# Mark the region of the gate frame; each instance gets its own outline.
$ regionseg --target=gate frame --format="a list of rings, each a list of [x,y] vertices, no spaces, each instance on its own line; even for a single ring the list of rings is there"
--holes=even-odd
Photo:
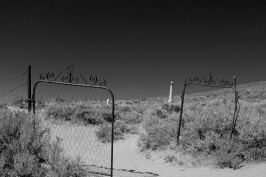
[[[41,79],[35,83],[33,88],[33,92],[30,100],[28,98],[29,104],[33,106],[33,114],[35,115],[36,106],[36,102],[35,98],[36,94],[36,88],[39,83],[45,83],[52,84],[65,85],[81,87],[94,88],[108,91],[112,99],[112,119],[111,146],[111,172],[110,176],[113,177],[113,159],[114,153],[113,155],[114,143],[114,131],[115,113],[114,115],[115,108],[114,95],[112,91],[109,88],[105,87],[106,81],[102,79],[98,79],[96,75],[91,75],[90,77],[90,81],[94,83],[90,86],[81,73],[77,73],[80,75],[75,77],[74,74],[74,67],[75,66],[71,65],[68,67],[68,71],[69,71],[66,75],[62,75],[63,72],[60,72],[54,79],[54,72],[50,71],[45,74],[40,74],[39,78]],[[79,78],[79,76],[81,76],[82,80],[87,84],[78,84]],[[59,77],[60,75],[61,77],[62,82],[58,82],[56,81]],[[30,105],[29,110],[30,112],[31,108],[31,106]],[[94,84],[99,84],[99,86],[98,86]],[[50,78],[54,80],[51,81]],[[30,79],[30,75],[29,73],[29,77]],[[30,66],[29,69],[30,71]],[[47,80],[44,79],[46,78]]]
[[[234,132],[235,132],[235,128],[236,122],[240,108],[239,102],[238,99],[239,98],[238,91],[236,88],[236,78],[234,75],[233,80],[234,81],[230,81],[223,79],[219,79],[215,77],[212,73],[208,73],[210,74],[201,78],[197,76],[188,80],[184,79],[184,84],[182,93],[181,98],[181,107],[180,112],[178,129],[177,134],[177,145],[179,145],[179,140],[181,128],[182,117],[183,111],[184,99],[186,87],[187,86],[191,84],[192,85],[198,85],[208,87],[209,87],[230,88],[234,90],[235,94],[235,105],[233,118],[231,131],[230,135],[230,139],[231,139]]]

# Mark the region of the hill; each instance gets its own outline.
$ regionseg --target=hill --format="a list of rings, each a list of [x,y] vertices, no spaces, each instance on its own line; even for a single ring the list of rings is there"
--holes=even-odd
[[[168,103],[168,98],[164,97],[128,100],[116,100],[115,105],[114,163],[114,167],[116,171],[128,171],[151,172],[155,175],[166,177],[173,177],[177,174],[184,176],[248,176],[252,175],[261,176],[265,173],[266,147],[266,99],[265,95],[266,81],[237,85],[240,95],[239,103],[240,109],[236,125],[236,130],[232,139],[230,137],[234,105],[234,92],[230,89],[221,89],[189,94],[189,89],[185,97],[184,111],[181,129],[181,138],[177,144],[177,127],[179,126],[180,106],[180,95],[175,95],[173,103]],[[93,143],[98,148],[110,145],[111,137],[111,131],[110,106],[106,106],[106,102],[101,102],[97,105],[93,105],[91,101],[68,102],[61,99],[56,99],[51,103],[39,102],[37,107],[41,121],[42,120],[49,123],[53,137],[58,136],[62,139],[62,148],[65,149],[65,153],[80,154],[81,158],[98,156],[95,152],[85,150]],[[90,159],[81,159],[85,161],[90,162]],[[83,143],[88,141],[90,144]],[[136,172],[134,175],[141,174]],[[248,90],[249,94],[245,94]]]

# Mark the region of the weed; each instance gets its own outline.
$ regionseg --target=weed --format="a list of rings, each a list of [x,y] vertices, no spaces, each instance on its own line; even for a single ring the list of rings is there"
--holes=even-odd
[[[176,105],[172,105],[171,103],[171,105],[167,104],[163,104],[162,107],[163,110],[165,110],[170,114],[172,114],[174,112],[178,113],[180,111],[180,107]]]
[[[166,119],[161,119],[155,116],[151,116],[146,119],[145,118],[144,125],[143,125],[146,132],[141,134],[139,139],[138,144],[142,150],[150,149],[155,150],[159,148],[163,148],[168,145],[175,139],[176,133],[177,122],[175,118],[175,116],[171,117],[169,117]]]
[[[171,163],[178,160],[177,159],[174,155],[168,155],[164,157],[164,161],[167,163]]]
[[[114,125],[114,141],[124,139],[124,134],[130,133],[135,130],[133,129],[129,126],[121,121],[116,121]],[[111,142],[111,138],[112,128],[111,124],[105,123],[101,125],[100,126],[98,131],[96,131],[96,135],[98,138],[102,143]]]

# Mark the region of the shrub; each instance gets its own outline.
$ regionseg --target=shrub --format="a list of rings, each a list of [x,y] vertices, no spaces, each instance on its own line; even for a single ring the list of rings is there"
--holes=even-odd
[[[46,169],[42,168],[40,160],[42,157],[43,148],[45,148],[46,142],[43,142],[43,139],[47,131],[46,129],[42,130],[39,127],[33,116],[27,116],[27,114],[18,112],[13,112],[6,110],[2,110],[0,114],[0,151],[1,157],[0,162],[1,175],[5,175],[9,173],[13,174],[17,176],[42,176],[46,171]]]
[[[111,116],[110,112],[111,112],[110,108],[102,106],[103,105],[91,105],[83,103],[81,104],[71,103],[73,104],[59,104],[55,103],[47,108],[46,113],[46,118],[49,118],[57,120],[70,121],[75,122],[79,121],[84,123],[87,124],[97,125],[101,124],[106,121],[107,122],[111,122],[112,117]]]
[[[56,120],[60,120],[69,121],[74,119],[74,116],[76,108],[71,106],[65,105],[54,104],[54,105],[49,106],[46,111],[46,118],[52,118]]]
[[[174,155],[167,155],[164,157],[164,161],[167,163],[169,163],[170,161],[170,163],[178,160],[177,159]]]
[[[131,108],[128,106],[122,106],[118,107],[118,109],[119,111],[124,113],[127,112],[131,112]]]
[[[156,109],[153,115],[158,116],[156,117],[162,118],[162,119],[167,117],[167,113],[165,111],[158,109]]]
[[[6,109],[7,108],[7,104],[5,103],[0,103],[0,109]]]
[[[82,168],[82,164],[79,156],[77,159],[73,160],[69,159],[70,158],[65,158],[62,154],[63,149],[60,147],[61,141],[62,140],[57,137],[56,141],[52,142],[48,147],[46,150],[48,151],[47,162],[50,168],[49,175],[51,176],[55,176],[71,177],[73,176],[84,177],[86,176],[86,172],[85,169]]]
[[[99,129],[100,130],[96,131],[96,135],[98,138],[102,143],[111,142],[112,135],[111,137],[112,131],[112,125],[110,124],[105,123],[105,124],[100,125]],[[124,134],[129,133],[132,131],[129,126],[120,121],[116,121],[114,125],[114,141],[124,139]]]
[[[134,111],[135,112],[127,113],[121,113],[119,114],[120,120],[123,120],[124,122],[125,123],[131,125],[137,124],[142,122],[143,118],[141,115],[136,112]]]
[[[41,109],[46,107],[45,101],[43,100],[37,100],[36,107],[37,109]]]
[[[209,132],[214,132],[222,137],[223,136],[228,136],[230,132],[231,128],[232,119],[230,114],[231,110],[230,107],[226,107],[221,105],[217,107],[212,105],[211,105],[201,110],[198,109],[200,108],[194,108],[191,113],[192,113],[189,118],[184,119],[185,123],[184,124],[184,128],[182,131],[183,136],[187,136],[189,141],[192,139],[204,139]]]
[[[104,119],[102,118],[101,113],[97,112],[99,111],[85,109],[84,110],[80,110],[76,113],[76,117],[83,121],[83,122],[88,123],[93,125],[97,125],[103,123]]]
[[[102,113],[102,117],[104,121],[105,120],[107,122],[113,122],[113,118],[111,113]]]
[[[244,161],[266,161],[266,134],[265,103],[240,103],[240,112],[236,124],[236,129],[231,140],[230,136],[232,125],[234,109],[234,100],[229,98],[221,97],[215,99],[211,98],[203,102],[202,99],[193,99],[191,96],[184,106],[184,117],[182,121],[181,136],[179,143],[177,154],[181,153],[189,156],[191,163],[198,164],[210,163],[215,166],[221,168],[229,168],[238,169]],[[150,108],[150,114],[147,114],[147,118],[143,122],[144,131],[140,136],[138,143],[141,150],[145,150],[149,149],[154,150],[165,148],[169,148],[175,140],[178,121],[177,117],[178,107],[173,108],[170,104],[163,104],[160,110],[157,104]],[[173,161],[177,161],[174,155],[165,156],[165,160],[169,162]]]
[[[115,112],[115,120],[123,120],[125,124],[134,125],[134,124],[138,124],[142,122],[143,118],[142,113],[143,115],[143,109],[138,106],[120,106],[119,108],[118,106]]]
[[[145,119],[143,127],[144,127],[145,131],[145,132],[141,134],[139,140],[138,139],[138,144],[142,150],[150,149],[155,150],[159,148],[163,148],[170,144],[174,139],[175,139],[176,135],[177,124],[176,115],[170,116],[169,117],[165,119],[161,119],[155,116],[151,116],[146,119]]]
[[[63,103],[66,102],[65,99],[58,97],[55,99],[55,102],[59,103]]]
[[[167,104],[163,104],[162,107],[163,110],[165,110],[170,114],[172,114],[173,112],[180,113],[178,112],[182,109],[180,107],[176,105],[172,105],[171,103],[171,105]]]
[[[265,133],[266,129],[266,121],[261,110],[254,107],[248,104],[241,107],[242,112],[240,112],[237,122],[236,131],[232,139],[228,139],[231,132],[232,114],[233,102],[220,101],[216,100],[208,104],[208,106],[201,110],[199,107],[195,107],[195,110],[192,110],[189,119],[185,119],[185,124],[182,133],[182,139],[180,142],[183,148],[191,154],[195,154],[196,158],[200,153],[213,159],[215,165],[221,168],[230,168],[237,169],[243,161],[251,161],[266,160],[266,137]]]
[[[40,122],[33,116],[20,112],[12,112],[8,110],[0,110],[0,176],[27,176],[32,177],[47,176],[64,176],[68,177],[73,176],[85,176],[85,171],[82,167],[79,159],[75,160],[71,160],[62,156],[61,152],[62,152],[59,139],[55,142],[50,142],[51,137],[49,129],[44,129],[40,126]]]

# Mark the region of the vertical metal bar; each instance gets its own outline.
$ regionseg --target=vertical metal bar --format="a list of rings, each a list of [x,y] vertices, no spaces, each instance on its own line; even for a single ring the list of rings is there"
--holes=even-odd
[[[28,113],[30,113],[31,109],[31,65],[29,65],[28,68]]]
[[[35,83],[33,87],[32,101],[33,107],[33,114],[35,115],[36,104],[35,106],[36,103],[35,98],[36,93],[36,89],[37,85],[41,82],[39,81]]]
[[[181,125],[182,119],[183,109],[184,99],[186,84],[186,79],[184,79],[184,85],[181,97],[181,106],[180,113],[179,122],[177,134],[177,146],[179,144],[179,140],[181,129]]]
[[[113,93],[109,90],[110,93],[112,98],[112,116],[113,120],[112,121],[112,128],[111,143],[111,177],[113,177],[113,152],[114,136],[114,130],[115,114],[114,112],[115,108],[115,102]]]
[[[237,105],[238,94],[236,88],[236,78],[234,75],[234,83],[235,97],[235,106],[233,119],[232,128],[230,135],[230,139],[231,139],[233,134],[235,130],[235,126],[236,120],[234,119],[236,119]]]
[[[35,103],[36,105],[35,98],[35,88],[34,86],[32,97],[32,101],[33,113],[35,116],[35,110],[36,108],[35,105],[36,107]]]

